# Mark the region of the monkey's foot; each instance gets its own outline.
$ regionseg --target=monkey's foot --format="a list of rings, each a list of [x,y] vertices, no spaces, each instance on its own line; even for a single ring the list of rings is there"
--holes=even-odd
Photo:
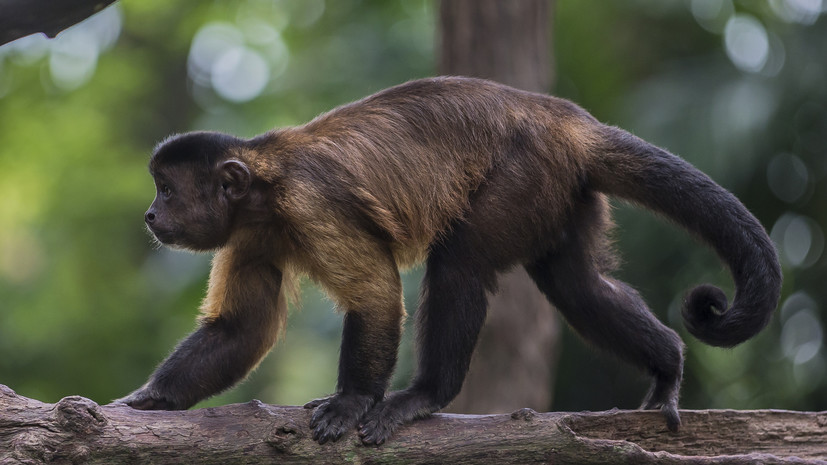
[[[678,397],[680,380],[674,381],[669,381],[662,379],[656,377],[641,406],[642,410],[660,409],[661,413],[665,417],[667,428],[673,433],[677,432],[681,424],[680,417],[678,411]]]
[[[371,395],[337,393],[330,397],[314,400],[305,404],[305,408],[316,408],[309,425],[313,430],[313,439],[321,444],[325,444],[329,440],[336,441],[349,430],[353,429],[362,417],[375,403],[375,397]]]
[[[359,433],[365,445],[381,445],[394,434],[399,427],[413,420],[426,417],[440,408],[429,396],[416,390],[409,389],[392,393],[384,400],[376,404],[364,417],[359,426]]]

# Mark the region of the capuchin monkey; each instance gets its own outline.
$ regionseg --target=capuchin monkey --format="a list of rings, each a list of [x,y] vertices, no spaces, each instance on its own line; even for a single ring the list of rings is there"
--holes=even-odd
[[[607,196],[615,196],[659,213],[712,247],[732,273],[736,290],[731,308],[722,290],[705,284],[687,294],[682,314],[688,332],[707,344],[732,348],[765,328],[778,302],[782,277],[776,250],[759,222],[735,197],[685,161],[618,128],[604,125],[572,102],[477,79],[442,77],[408,82],[331,111],[302,126],[275,130],[248,140],[209,131],[170,136],[156,148],[148,165],[158,191],[144,221],[158,242],[176,248],[215,252],[198,328],[177,346],[142,387],[118,401],[139,409],[184,409],[237,383],[260,362],[283,330],[286,316],[284,292],[292,275],[305,274],[324,288],[345,314],[336,393],[305,405],[315,409],[310,425],[319,444],[336,439],[356,427],[365,444],[382,444],[403,424],[444,408],[459,393],[486,312],[487,294],[496,290],[498,273],[523,265],[540,290],[585,340],[650,374],[653,382],[641,408],[660,409],[671,432],[679,428],[678,398],[683,366],[682,342],[678,334],[656,319],[633,287],[610,276],[617,263],[607,233],[612,226]],[[417,320],[418,368],[409,388],[386,394],[396,360],[404,311],[399,269],[424,260],[426,266]]]

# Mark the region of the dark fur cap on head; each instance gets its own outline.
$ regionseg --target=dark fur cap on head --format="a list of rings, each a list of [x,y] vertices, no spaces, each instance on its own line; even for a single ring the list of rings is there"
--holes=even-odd
[[[171,166],[183,163],[194,162],[205,163],[211,167],[218,159],[225,158],[228,150],[235,146],[240,146],[245,142],[241,139],[230,135],[214,132],[203,131],[172,135],[157,145],[150,159],[149,168],[152,172],[158,165]]]

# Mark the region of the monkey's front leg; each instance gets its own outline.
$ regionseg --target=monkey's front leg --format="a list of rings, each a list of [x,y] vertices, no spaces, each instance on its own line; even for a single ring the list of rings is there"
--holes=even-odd
[[[214,320],[202,322],[199,328],[180,343],[173,352],[156,370],[145,385],[123,398],[115,401],[141,410],[173,410],[186,409],[198,402],[230,387],[239,381],[251,370],[274,343],[276,332],[271,329],[268,335],[250,322],[242,322],[221,316]]]
[[[282,273],[272,265],[245,260],[231,260],[220,252],[216,257],[210,279],[210,289],[203,309],[204,313],[199,328],[178,344],[170,356],[162,362],[143,387],[114,402],[128,404],[134,408],[148,410],[169,410],[186,409],[198,402],[230,387],[242,379],[263,357],[276,341],[280,326],[286,314],[286,304],[280,293]]]
[[[316,408],[311,421],[311,426],[314,430],[313,438],[323,445],[329,440],[337,441],[345,432],[353,429],[368,410],[383,398],[395,365],[401,330],[400,321],[402,315],[400,302],[399,307],[390,314],[386,314],[351,311],[345,315],[336,394],[330,397],[309,402],[304,408]]]

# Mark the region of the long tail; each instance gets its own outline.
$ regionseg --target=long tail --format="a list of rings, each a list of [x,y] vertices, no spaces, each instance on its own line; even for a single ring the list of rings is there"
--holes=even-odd
[[[605,127],[602,152],[595,157],[589,176],[597,189],[651,209],[684,227],[712,247],[727,265],[734,279],[736,290],[732,306],[728,308],[725,294],[718,288],[708,284],[701,285],[689,292],[685,300],[682,315],[688,331],[703,342],[716,346],[732,347],[754,336],[768,324],[779,300],[782,277],[776,250],[761,224],[736,197],[685,161],[618,128]]]

